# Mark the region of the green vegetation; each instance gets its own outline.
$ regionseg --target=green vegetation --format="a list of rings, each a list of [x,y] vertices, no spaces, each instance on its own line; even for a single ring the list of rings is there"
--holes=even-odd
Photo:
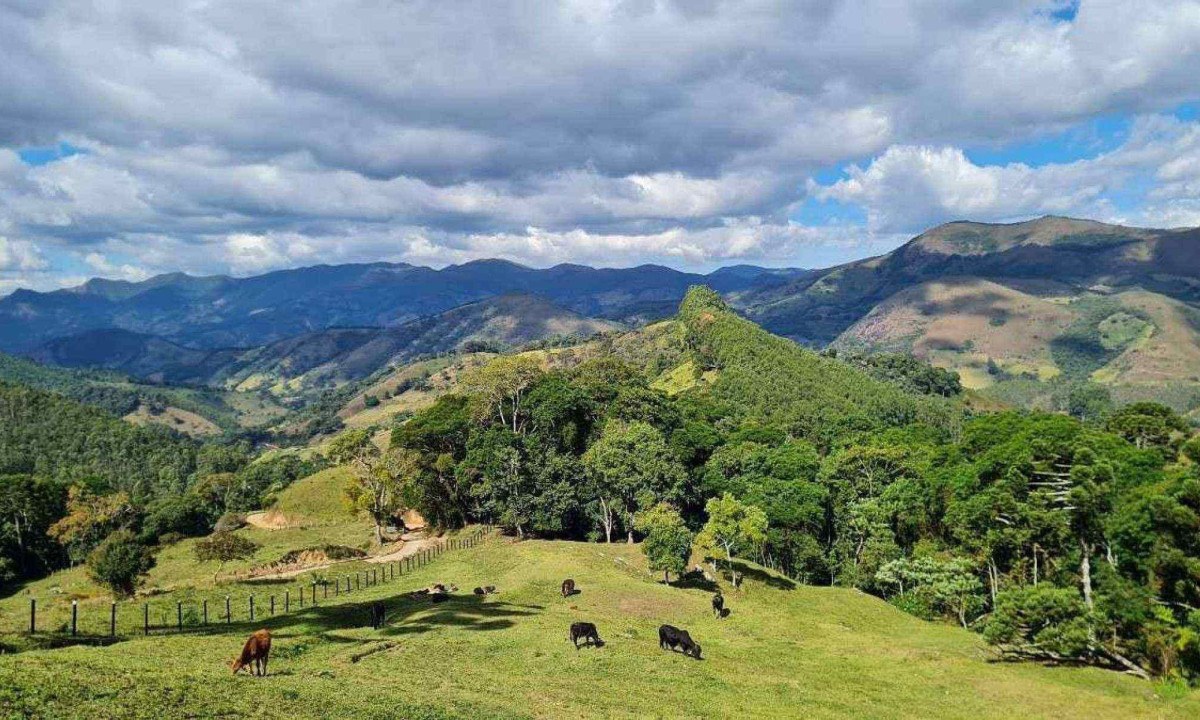
[[[1071,307],[1079,312],[1079,316],[1067,329],[1049,343],[1054,361],[1067,377],[1078,379],[1084,378],[1103,367],[1119,354],[1125,347],[1142,335],[1146,328],[1151,326],[1149,320],[1127,309],[1115,298],[1091,294],[1080,297],[1071,303]]]
[[[53,393],[0,383],[0,475],[0,481],[9,491],[0,502],[0,578],[8,580],[36,577],[68,562],[81,563],[104,538],[115,531],[132,531],[141,543],[151,546],[166,536],[193,536],[208,533],[220,516],[229,511],[244,512],[269,505],[276,492],[320,467],[289,455],[253,463],[248,444],[201,444],[156,426],[136,427],[97,409]]]
[[[205,633],[134,638],[108,648],[76,647],[0,656],[0,712],[34,718],[213,716],[413,718],[629,718],[667,715],[693,717],[813,717],[1055,718],[1077,715],[1083,707],[1092,719],[1188,718],[1200,711],[1197,695],[1096,670],[993,663],[977,636],[953,626],[925,623],[866,595],[844,589],[799,586],[750,564],[743,592],[730,599],[731,616],[714,620],[707,590],[665,586],[645,566],[637,548],[537,541],[510,544],[494,540],[471,550],[446,554],[427,567],[377,587],[260,623],[275,635],[270,675],[264,679],[231,676],[228,664],[253,626],[243,623]],[[461,587],[496,584],[501,594],[485,597],[465,595],[435,606],[402,595],[436,581],[454,581]],[[664,621],[687,629],[705,647],[703,663],[659,650],[656,631]],[[566,628],[576,619],[595,622],[607,645],[576,651],[566,639]],[[376,598],[388,602],[389,624],[377,632],[366,626],[366,604]],[[564,577],[575,577],[582,592],[567,602],[557,595]]]
[[[577,714],[602,716],[653,714],[650,677],[668,682],[685,715],[728,712],[706,696],[684,697],[690,682],[723,685],[716,697],[747,715],[772,715],[801,701],[817,716],[863,712],[804,681],[810,677],[844,690],[903,658],[921,668],[908,682],[891,681],[874,714],[895,714],[900,695],[940,716],[1055,715],[1085,699],[1096,715],[1187,715],[1196,696],[1184,686],[1200,679],[1200,465],[1187,423],[1167,407],[1142,403],[1114,410],[1103,388],[1077,380],[1060,399],[1074,416],[1012,412],[966,417],[952,377],[899,357],[827,358],[762,332],[701,288],[690,293],[678,319],[562,353],[506,356],[462,373],[463,382],[384,436],[374,427],[358,427],[326,442],[321,451],[340,466],[323,470],[291,450],[253,461],[244,446],[190,443],[191,466],[178,485],[87,483],[26,472],[0,478],[15,496],[0,507],[11,519],[26,512],[47,539],[31,539],[0,526],[8,567],[52,569],[105,543],[156,547],[156,562],[112,590],[129,593],[141,582],[157,609],[253,588],[306,573],[301,582],[319,582],[328,568],[366,568],[362,550],[388,552],[385,528],[415,509],[438,531],[489,522],[526,543],[495,543],[446,560],[446,570],[405,579],[498,586],[502,593],[431,608],[396,596],[398,625],[377,633],[360,629],[362,608],[342,599],[279,622],[281,646],[306,645],[285,685],[297,700],[315,698],[323,667],[350,686],[367,681],[358,661],[387,674],[392,660],[433,659],[461,674],[404,696],[414,712],[556,716],[580,703],[564,689],[597,680],[582,669],[559,688],[540,667],[559,658],[565,620],[596,620],[609,646],[572,656],[624,691]],[[86,573],[74,568],[25,586],[47,602],[47,628],[60,624],[66,597],[94,610],[103,595]],[[694,671],[665,666],[652,638],[660,621],[689,627],[712,659]],[[686,571],[697,560],[711,562],[716,583],[739,588],[728,627],[709,619],[710,580]],[[1099,669],[1161,679],[1177,699],[1146,707],[1123,695],[1128,679]],[[999,709],[928,693],[978,689],[982,679]],[[213,706],[242,699],[239,685],[194,690]],[[982,665],[985,656],[1094,668],[1048,672],[1031,664]],[[560,606],[554,590],[564,577],[576,577],[585,592]],[[186,664],[155,676],[163,685],[204,671]],[[10,627],[24,608],[16,594],[0,603]],[[41,483],[52,490],[44,504],[30,499]],[[939,637],[933,658],[913,648]],[[951,686],[930,681],[941,672],[957,677]],[[1017,692],[1016,685],[1033,683],[1043,695]],[[609,541],[584,545],[544,539]]]
[[[125,530],[117,530],[108,535],[87,557],[87,567],[89,576],[94,582],[107,588],[117,597],[130,597],[144,576],[155,565],[155,560],[150,549],[141,543],[132,532]]]

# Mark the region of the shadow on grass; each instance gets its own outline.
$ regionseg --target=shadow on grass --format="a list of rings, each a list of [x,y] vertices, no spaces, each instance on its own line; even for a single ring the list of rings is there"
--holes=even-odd
[[[259,628],[267,628],[278,637],[305,635],[319,635],[330,642],[359,643],[364,639],[337,635],[340,630],[369,630],[371,625],[371,605],[382,602],[386,609],[385,625],[377,632],[385,637],[419,633],[441,626],[480,631],[500,630],[513,626],[518,618],[534,615],[545,608],[540,605],[521,605],[495,600],[495,596],[477,596],[459,593],[451,595],[446,601],[435,604],[424,598],[414,598],[404,595],[366,600],[362,602],[309,606],[281,615],[262,617],[252,623],[244,621],[198,628],[194,632],[215,632],[223,634],[240,631],[248,633]]]
[[[716,592],[719,587],[716,582],[708,579],[702,573],[693,571],[686,574],[674,582],[669,584],[673,587],[684,589],[696,589],[708,592]]]
[[[736,571],[743,581],[750,580],[781,590],[794,590],[798,584],[794,581],[786,577],[740,561],[735,560],[733,564]]]

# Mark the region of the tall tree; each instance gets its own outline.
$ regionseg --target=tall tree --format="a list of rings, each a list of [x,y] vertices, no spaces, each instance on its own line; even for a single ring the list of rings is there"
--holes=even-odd
[[[591,494],[600,509],[607,542],[611,542],[615,518],[619,517],[627,532],[627,542],[634,543],[634,515],[638,508],[640,499],[649,498],[651,502],[675,497],[679,494],[686,479],[686,473],[657,429],[645,423],[637,422],[626,425],[610,421],[601,436],[582,457],[591,482]]]
[[[525,354],[499,357],[483,366],[464,373],[461,384],[474,401],[476,418],[480,421],[490,417],[499,420],[500,424],[511,428],[512,432],[519,434],[524,431],[527,419],[522,411],[525,394],[543,373],[539,361]]]
[[[727,493],[720,498],[713,498],[708,501],[705,508],[708,520],[696,538],[696,543],[706,556],[715,559],[723,556],[728,571],[735,588],[740,588],[740,579],[733,565],[734,556],[755,549],[765,541],[768,525],[766,514],[756,506],[742,504],[732,495]]]
[[[385,452],[362,452],[351,461],[351,477],[344,490],[345,498],[352,509],[368,513],[373,521],[376,541],[381,544],[385,541],[383,529],[390,519],[409,507],[410,489],[422,469],[421,457],[417,452],[404,448],[396,448]]]
[[[680,576],[686,569],[694,537],[675,508],[666,503],[658,503],[652,507],[638,512],[635,518],[635,526],[644,536],[642,551],[646,555],[650,569],[663,572],[664,583],[670,583],[670,572]]]

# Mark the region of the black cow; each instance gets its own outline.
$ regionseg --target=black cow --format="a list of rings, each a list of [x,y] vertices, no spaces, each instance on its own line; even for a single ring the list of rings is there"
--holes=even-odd
[[[579,639],[585,639],[585,645],[603,646],[603,642],[600,638],[596,627],[593,623],[585,622],[576,622],[571,624],[570,629],[570,639],[578,650],[579,646]]]
[[[486,594],[486,592],[484,588],[480,587],[476,587],[473,591],[474,594],[477,595],[481,596]]]
[[[370,613],[370,624],[372,628],[378,630],[385,624],[386,616],[386,606],[381,602],[376,602],[371,604],[369,609]]]
[[[476,595],[485,595],[494,594],[496,590],[495,586],[486,586],[482,587],[477,587],[472,591]]]
[[[659,627],[660,648],[664,649],[679,650],[686,656],[692,657],[698,660],[701,659],[701,646],[692,639],[687,631],[668,625],[663,625]]]
[[[711,602],[715,617],[720,618],[724,616],[724,599],[721,593],[717,592],[712,598]]]
[[[567,579],[562,582],[561,591],[563,598],[568,597],[576,593],[576,587],[574,579]]]

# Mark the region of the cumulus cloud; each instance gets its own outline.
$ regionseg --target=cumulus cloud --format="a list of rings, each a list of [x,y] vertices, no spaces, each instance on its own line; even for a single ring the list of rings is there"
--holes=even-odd
[[[313,262],[404,258],[437,264],[499,254],[531,262],[559,260],[613,264],[655,260],[698,266],[741,260],[787,265],[833,243],[857,243],[862,254],[939,218],[1017,216],[1042,212],[1119,214],[1108,198],[1117,180],[1148,172],[1153,188],[1137,212],[1164,221],[1197,217],[1195,154],[1163,159],[1164,130],[1140,149],[1131,137],[1122,156],[1062,167],[977,166],[958,148],[1025,140],[1109,113],[1154,116],[1198,95],[1193,70],[1200,62],[1200,1],[1161,0],[1152,4],[1083,0],[1071,21],[1055,18],[1059,0],[860,0],[782,1],[568,0],[534,5],[518,0],[388,3],[359,0],[307,0],[271,5],[228,0],[95,3],[79,0],[40,4],[0,0],[0,233],[37,241],[46,263],[74,257],[75,266],[50,269],[62,276],[86,269],[126,277],[166,269],[244,273]],[[871,221],[863,228],[797,226],[790,218],[808,195],[862,205]],[[23,164],[16,149],[65,142],[86,152],[40,166]],[[810,176],[848,162],[859,162],[840,183],[812,184]]]
[[[864,167],[851,165],[843,179],[829,185],[809,184],[814,198],[864,206],[871,231],[896,233],[917,232],[939,222],[962,218],[986,221],[1006,221],[1044,214],[1075,214],[1111,221],[1170,226],[1197,224],[1197,200],[1200,196],[1200,124],[1152,116],[1135,123],[1127,140],[1116,149],[1085,160],[1034,167],[1021,163],[987,166],[974,164],[960,148],[894,144]],[[1135,210],[1123,209],[1113,203],[1125,186],[1139,179],[1153,183],[1145,204]]]

